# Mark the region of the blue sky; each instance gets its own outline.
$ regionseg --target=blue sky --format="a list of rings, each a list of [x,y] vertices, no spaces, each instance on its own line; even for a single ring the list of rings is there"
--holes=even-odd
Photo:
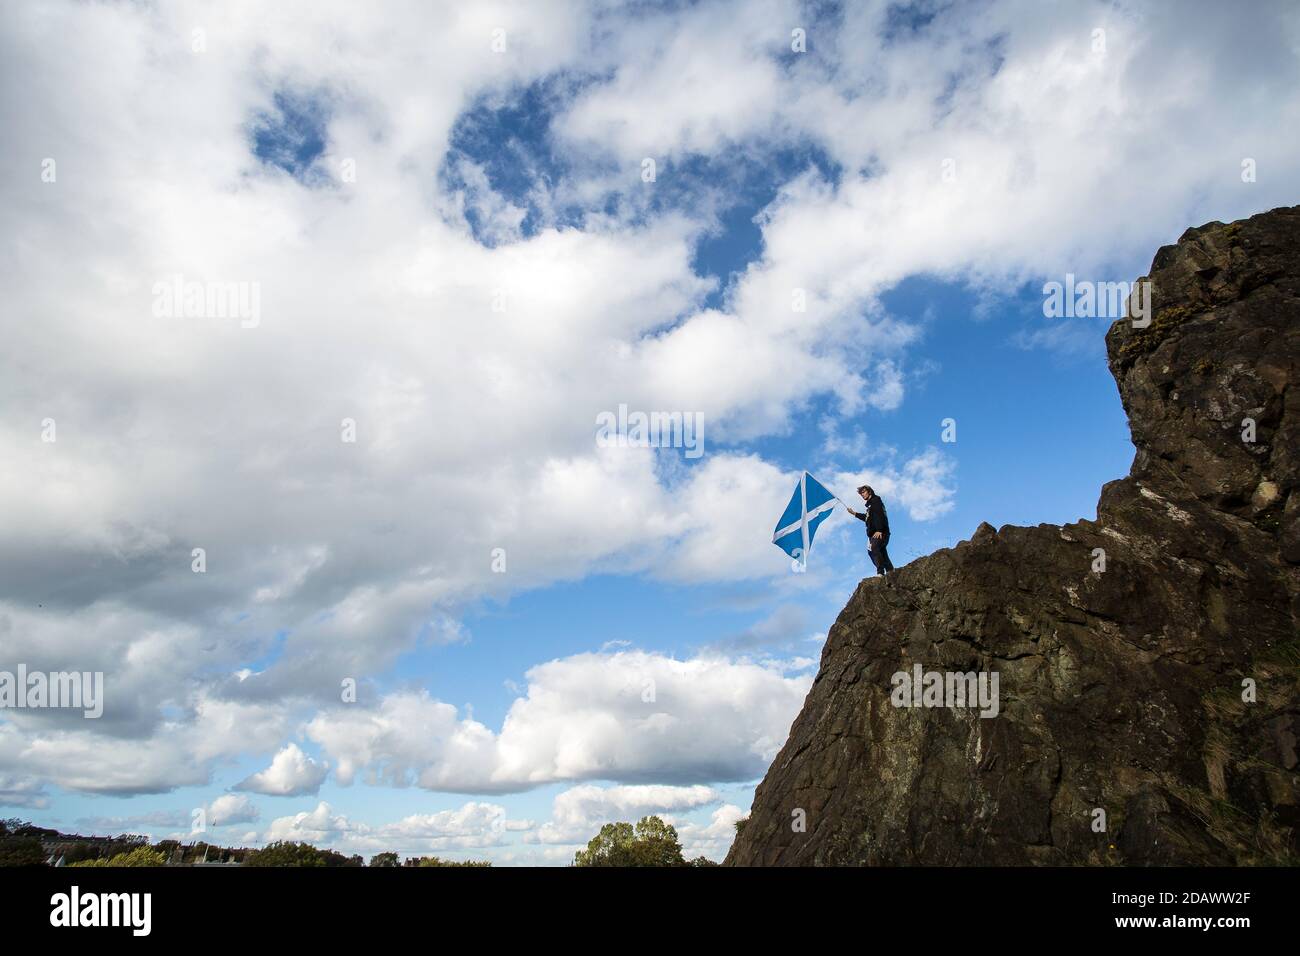
[[[104,671],[109,693],[100,722],[59,711],[0,712],[0,808],[66,830],[186,835],[193,810],[205,809],[215,843],[303,839],[370,856],[381,850],[560,865],[606,821],[657,812],[677,823],[688,853],[720,857],[810,686],[825,633],[869,566],[861,526],[839,512],[822,527],[805,573],[796,575],[769,536],[804,468],[845,498],[868,480],[888,504],[898,566],[993,526],[1092,519],[1101,484],[1127,473],[1133,449],[1101,341],[1111,318],[1045,318],[1044,281],[1133,281],[1185,227],[1293,202],[1296,18],[1286,6],[1263,5],[1248,35],[1225,13],[1087,5],[770,3],[484,5],[455,16],[413,3],[355,23],[346,4],[304,7],[291,26],[241,6],[54,5],[44,18],[26,10],[0,31],[6,82],[33,91],[26,102],[5,101],[5,159],[32,176],[0,185],[10,216],[0,270],[26,323],[10,323],[0,383],[0,454],[23,465],[0,489],[13,520],[0,560],[0,667]],[[620,407],[703,415],[705,449],[601,447],[595,418]],[[199,286],[232,283],[255,294],[256,314],[168,312],[154,291],[180,277]]]

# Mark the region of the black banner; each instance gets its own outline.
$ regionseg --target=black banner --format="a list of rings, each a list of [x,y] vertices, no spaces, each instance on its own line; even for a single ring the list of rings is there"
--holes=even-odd
[[[514,933],[589,939],[592,927],[636,939],[648,933],[700,938],[700,929],[714,925],[721,940],[763,936],[775,930],[807,932],[816,925],[861,936],[864,947],[888,940],[936,946],[964,925],[977,938],[1040,943],[1048,930],[1056,941],[1128,937],[1143,944],[1176,939],[1181,946],[1193,938],[1230,945],[1295,926],[1295,869],[721,869],[528,869],[171,867],[154,869],[46,868],[0,870],[0,908],[7,937],[14,942],[34,936],[80,944],[90,940],[186,942],[276,938],[305,943],[440,938],[452,924],[469,920],[486,943]]]

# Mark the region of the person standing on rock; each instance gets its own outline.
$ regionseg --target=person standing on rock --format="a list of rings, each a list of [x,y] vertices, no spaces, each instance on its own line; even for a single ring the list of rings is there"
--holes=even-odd
[[[864,485],[856,489],[866,505],[866,513],[858,513],[845,505],[847,511],[857,519],[864,521],[868,538],[869,554],[877,570],[877,574],[886,576],[886,586],[892,586],[890,575],[895,569],[888,555],[887,550],[890,534],[887,513],[882,500],[877,496],[869,485]]]

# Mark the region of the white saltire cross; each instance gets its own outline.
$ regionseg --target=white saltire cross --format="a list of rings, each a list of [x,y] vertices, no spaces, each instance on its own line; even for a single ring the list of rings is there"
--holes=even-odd
[[[839,498],[834,497],[815,508],[810,514],[807,509],[807,497],[806,480],[809,474],[805,471],[802,475],[800,481],[801,509],[801,519],[777,530],[773,536],[773,543],[800,527],[802,534],[802,555],[806,561],[809,548],[809,520],[829,510],[833,510],[835,501],[844,504]]]

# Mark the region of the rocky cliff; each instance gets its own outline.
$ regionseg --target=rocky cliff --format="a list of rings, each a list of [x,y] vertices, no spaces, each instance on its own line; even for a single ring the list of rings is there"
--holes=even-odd
[[[726,859],[729,865],[1058,864],[1296,864],[1300,829],[1300,640],[1300,206],[1194,229],[1156,253],[1151,269],[1153,318],[1145,329],[1117,320],[1106,335],[1109,363],[1129,419],[1136,454],[1130,475],[1102,487],[1096,520],[1058,526],[979,528],[971,539],[902,567],[891,590],[874,577],[862,581],[830,631],[814,684]],[[969,707],[904,707],[893,674],[923,672],[998,674],[999,710],[990,718]]]

